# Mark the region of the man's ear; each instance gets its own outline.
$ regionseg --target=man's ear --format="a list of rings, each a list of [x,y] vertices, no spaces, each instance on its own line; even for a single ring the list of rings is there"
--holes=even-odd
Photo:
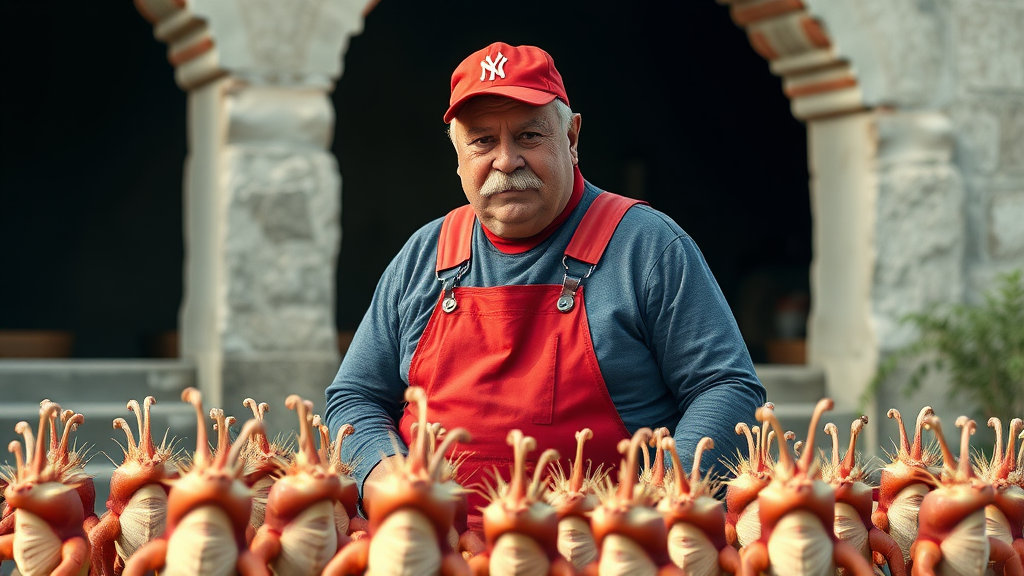
[[[569,141],[569,150],[573,166],[577,165],[579,160],[578,155],[578,147],[579,133],[581,128],[582,120],[582,115],[577,113],[573,115],[567,134]]]

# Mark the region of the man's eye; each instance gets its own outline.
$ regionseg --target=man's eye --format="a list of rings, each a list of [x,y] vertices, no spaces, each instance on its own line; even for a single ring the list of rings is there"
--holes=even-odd
[[[532,132],[527,132],[520,135],[520,138],[526,140],[530,140],[535,139],[540,137],[541,135],[540,133]]]
[[[493,142],[493,138],[490,136],[483,136],[485,137],[476,138],[469,143],[472,145],[484,145],[489,144]]]

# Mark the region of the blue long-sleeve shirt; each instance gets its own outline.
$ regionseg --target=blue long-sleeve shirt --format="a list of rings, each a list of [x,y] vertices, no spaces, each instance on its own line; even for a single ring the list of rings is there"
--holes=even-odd
[[[745,438],[735,435],[735,423],[750,420],[766,398],[732,313],[696,244],[672,219],[653,208],[641,205],[627,211],[593,274],[584,281],[587,315],[596,357],[612,400],[630,434],[643,427],[672,429],[683,465],[689,470],[697,442],[706,435],[715,441],[715,450],[705,453],[701,468],[725,472],[718,459],[735,457],[738,449],[745,449]],[[384,457],[407,449],[398,436],[396,424],[402,413],[411,360],[429,318],[439,299],[441,287],[435,273],[438,237],[443,219],[437,219],[415,232],[383,273],[370,305],[353,338],[335,380],[326,390],[326,421],[333,432],[347,422],[356,429],[343,443],[342,459],[355,462],[354,476],[360,489],[371,469]],[[582,199],[565,222],[544,241],[526,252],[508,255],[491,244],[476,221],[472,244],[472,263],[459,285],[478,287],[533,284],[561,284],[565,270],[562,263],[563,252],[587,209],[601,191],[586,182]]]

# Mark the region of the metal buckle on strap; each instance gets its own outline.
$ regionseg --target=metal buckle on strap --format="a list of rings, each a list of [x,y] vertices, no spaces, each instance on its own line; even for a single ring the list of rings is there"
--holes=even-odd
[[[441,307],[445,313],[452,313],[457,307],[457,302],[454,296],[454,289],[459,283],[462,277],[469,268],[468,260],[461,265],[456,273],[446,278],[442,278],[438,273],[437,278],[442,284],[443,297]]]
[[[581,277],[577,276],[571,274],[567,261],[568,255],[563,257],[562,263],[566,271],[563,280],[562,289],[556,304],[557,310],[564,313],[571,311],[575,305],[575,295],[579,288],[583,280],[589,277],[597,266],[592,264],[586,274]]]

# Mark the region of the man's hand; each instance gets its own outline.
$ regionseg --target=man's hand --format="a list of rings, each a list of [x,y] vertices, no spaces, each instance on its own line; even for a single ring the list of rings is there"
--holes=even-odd
[[[401,455],[394,455],[385,458],[378,463],[367,476],[363,485],[363,503],[368,502],[373,500],[373,496],[379,482],[399,469],[401,462],[404,457]],[[363,511],[368,516],[367,506],[363,505]]]

